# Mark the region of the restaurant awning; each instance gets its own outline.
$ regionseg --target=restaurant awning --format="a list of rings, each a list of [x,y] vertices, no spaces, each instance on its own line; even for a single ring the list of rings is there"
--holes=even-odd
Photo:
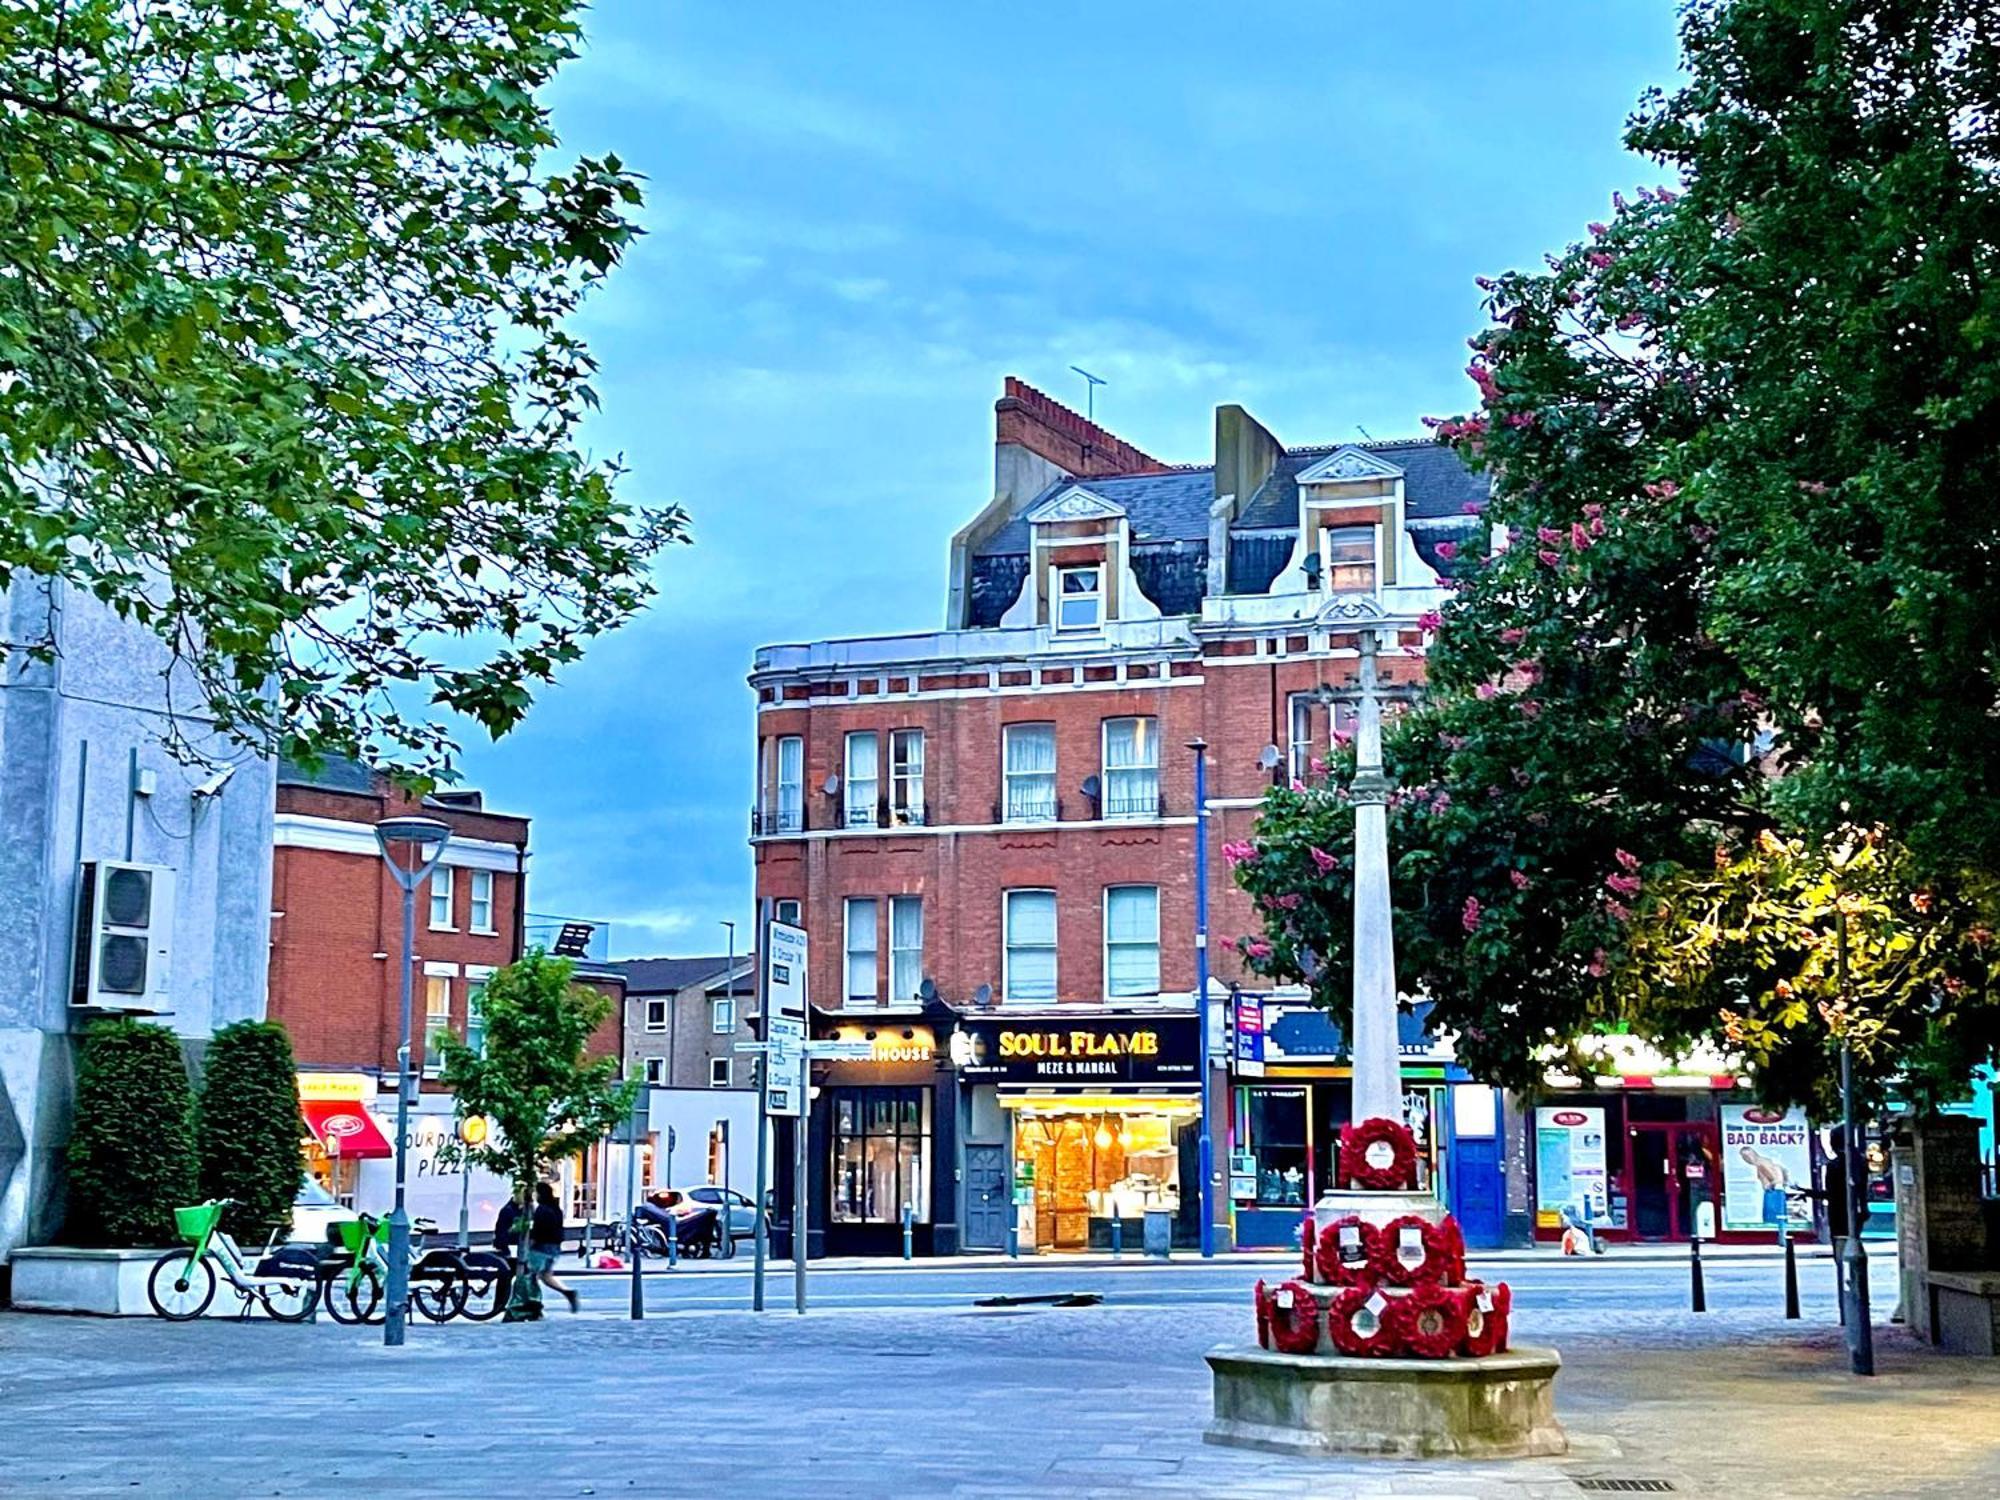
[[[385,1158],[393,1155],[392,1146],[373,1117],[361,1103],[350,1100],[315,1100],[302,1100],[301,1107],[306,1124],[314,1137],[328,1154],[350,1159]]]

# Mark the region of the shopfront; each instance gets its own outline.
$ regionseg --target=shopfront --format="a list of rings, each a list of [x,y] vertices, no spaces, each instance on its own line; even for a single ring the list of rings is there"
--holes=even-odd
[[[1800,1238],[1812,1237],[1814,1220],[1809,1192],[1814,1180],[1811,1126],[1802,1113],[1761,1109],[1727,1074],[1624,1074],[1595,1089],[1544,1094],[1534,1107],[1529,1158],[1533,1175],[1534,1236],[1541,1241],[1559,1240],[1567,1222],[1578,1222],[1611,1241],[1683,1242],[1695,1236],[1740,1242],[1773,1242],[1783,1229]]]
[[[953,1054],[970,1118],[979,1123],[968,1146],[969,1179],[968,1228],[995,1195],[984,1182],[984,1160],[1005,1161],[1005,1191],[994,1228],[972,1232],[971,1241],[985,1238],[1010,1224],[1022,1251],[1062,1252],[1109,1246],[1114,1228],[1136,1250],[1146,1212],[1165,1211],[1173,1216],[1177,1244],[1198,1240],[1197,1160],[1199,1128],[1198,1036],[1193,1015],[1136,1016],[966,1018],[953,1036]]]
[[[362,1162],[392,1158],[394,1152],[388,1134],[369,1109],[377,1093],[375,1077],[362,1073],[299,1073],[297,1079],[301,1110],[308,1132],[305,1144],[306,1172],[344,1207],[357,1210],[365,1206],[360,1202]]]
[[[1229,1186],[1239,1247],[1295,1245],[1302,1218],[1335,1178],[1340,1127],[1352,1121],[1351,1071],[1341,1028],[1327,1012],[1304,997],[1237,995],[1231,1046],[1234,1072],[1229,1123]],[[1398,1017],[1404,1118],[1417,1142],[1419,1188],[1445,1200],[1476,1246],[1500,1243],[1503,1195],[1498,1094],[1469,1081],[1444,1044],[1424,1030],[1427,1005]],[[1463,1136],[1453,1127],[1456,1113],[1467,1117]]]
[[[816,1163],[826,1176],[814,1194],[828,1255],[900,1255],[905,1210],[909,1210],[914,1254],[953,1253],[955,1238],[951,1164],[953,1100],[952,1074],[940,1066],[935,1026],[887,1017],[864,1024],[841,1022],[820,1038],[867,1049],[865,1056],[839,1059],[819,1065],[812,1111]]]

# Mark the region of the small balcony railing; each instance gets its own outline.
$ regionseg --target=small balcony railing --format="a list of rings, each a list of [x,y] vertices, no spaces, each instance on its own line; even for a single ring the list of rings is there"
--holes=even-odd
[[[803,808],[753,808],[750,815],[751,837],[765,837],[797,834],[806,830]]]
[[[1061,821],[1063,814],[1063,800],[1052,791],[1025,788],[1011,791],[1001,800],[994,804],[993,821],[997,823],[1036,823]]]

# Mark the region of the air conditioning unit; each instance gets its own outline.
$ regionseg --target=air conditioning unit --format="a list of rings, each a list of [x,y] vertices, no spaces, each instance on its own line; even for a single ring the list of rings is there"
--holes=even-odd
[[[71,993],[72,1007],[134,1012],[162,1012],[169,1009],[169,963],[174,914],[174,871],[165,867],[116,861],[87,861],[80,866]]]

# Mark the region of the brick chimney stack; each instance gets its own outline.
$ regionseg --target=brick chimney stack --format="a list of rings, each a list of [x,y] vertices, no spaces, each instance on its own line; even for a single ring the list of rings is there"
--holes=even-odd
[[[1003,396],[996,403],[996,448],[1015,444],[1077,478],[1118,474],[1166,472],[1170,467],[1018,378],[1006,377]]]

